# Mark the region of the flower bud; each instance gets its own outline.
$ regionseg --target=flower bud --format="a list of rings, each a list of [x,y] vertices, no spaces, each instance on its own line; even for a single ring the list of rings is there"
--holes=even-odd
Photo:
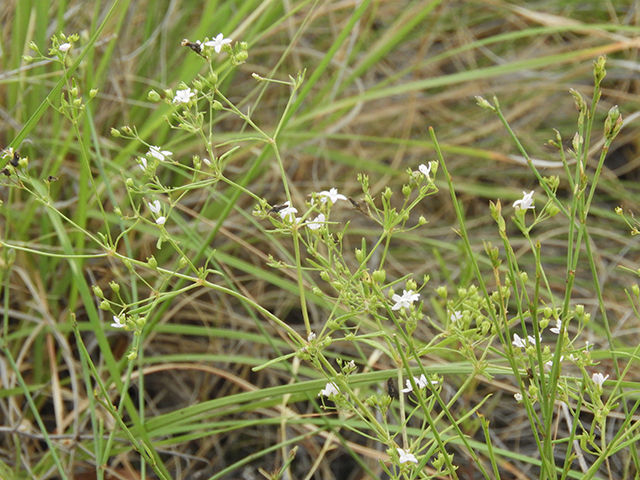
[[[147,262],[150,268],[155,269],[157,268],[157,260],[155,259],[156,258],[152,256],[147,259]]]
[[[97,95],[98,91],[99,90],[94,88],[89,91],[89,98],[92,99]]]
[[[384,270],[375,270],[372,275],[373,280],[377,283],[380,284],[384,283],[386,279],[386,271]]]
[[[104,311],[108,311],[110,310],[110,306],[108,301],[104,300],[99,304],[99,309],[103,310]]]
[[[119,284],[114,281],[110,281],[109,285],[113,292],[117,294],[120,292],[120,288]]]
[[[99,298],[103,300],[104,296],[102,289],[97,285],[93,285],[92,288],[94,295]]]
[[[147,99],[153,102],[156,102],[160,100],[161,98],[159,94],[154,90],[150,90],[147,96]]]

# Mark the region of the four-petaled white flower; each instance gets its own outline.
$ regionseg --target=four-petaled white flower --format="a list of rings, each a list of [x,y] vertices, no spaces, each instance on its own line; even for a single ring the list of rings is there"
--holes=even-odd
[[[603,374],[599,373],[594,373],[592,376],[592,380],[595,385],[599,387],[602,387],[605,380],[606,381],[609,377],[609,375],[604,376]]]
[[[337,395],[340,393],[336,385],[330,382],[326,383],[325,388],[320,391],[318,395],[319,396],[325,396],[329,398],[333,395]]]
[[[188,104],[191,98],[195,96],[195,92],[192,92],[190,88],[185,88],[187,89],[175,91],[177,92],[176,93],[173,100],[173,103],[178,104]]]
[[[533,200],[534,190],[529,193],[523,192],[524,195],[522,199],[518,200],[513,203],[513,207],[517,209],[533,209]]]
[[[213,39],[204,43],[205,46],[209,46],[213,47],[216,52],[216,53],[220,53],[223,46],[223,45],[228,44],[232,42],[232,40],[224,37],[222,33],[220,33]]]
[[[336,188],[332,188],[328,191],[323,191],[316,194],[321,197],[321,203],[326,203],[329,199],[333,205],[335,203],[339,200],[348,201],[347,197],[341,194],[339,194]]]
[[[393,311],[398,310],[402,308],[411,308],[412,303],[419,300],[420,294],[415,293],[411,290],[403,290],[403,295],[394,294],[392,298],[393,301],[396,302],[392,309]]]
[[[315,340],[316,338],[316,334],[314,332],[310,332],[308,336],[308,342],[311,342]]]
[[[402,464],[409,462],[411,462],[417,464],[419,463],[415,456],[407,450],[407,451],[404,450],[400,448],[396,448],[397,451],[399,456],[399,463]]]
[[[462,319],[462,312],[458,311],[455,311],[451,313],[450,318],[451,323],[455,323],[460,320]]]
[[[139,167],[144,171],[146,171],[147,167],[147,161],[145,157],[139,157],[139,162],[140,160]]]
[[[289,200],[282,205],[285,205],[285,208],[283,208],[278,212],[282,219],[285,219],[290,216],[295,215],[298,211],[296,208],[291,206]]]
[[[156,219],[155,223],[160,226],[164,225],[166,221],[166,217],[162,216]]]
[[[519,335],[514,333],[513,337],[513,341],[512,344],[517,347],[521,348],[525,348],[526,346],[526,340],[520,337],[519,336]]]
[[[113,322],[111,325],[111,327],[118,328],[124,328],[125,326],[125,319],[118,316],[113,316]]]
[[[71,47],[71,44],[69,43],[62,43],[58,48],[59,51],[65,53],[63,52],[67,52]]]
[[[161,151],[159,146],[150,146],[149,150],[147,153],[147,155],[157,159],[157,160],[161,161],[165,161],[165,157],[173,154],[172,152],[168,151]]]
[[[159,214],[161,210],[161,206],[159,201],[155,199],[153,203],[149,202],[148,204],[149,208],[153,213],[158,214]]]
[[[427,163],[429,164],[423,164],[419,165],[418,169],[425,177],[429,178],[430,173],[431,169],[431,163]]]
[[[419,378],[414,376],[414,380],[418,388],[421,389],[425,388],[429,382],[423,373]],[[404,393],[409,393],[413,391],[413,386],[411,385],[411,381],[407,378],[406,383],[407,387],[401,390]],[[437,380],[433,380],[429,383],[436,385],[439,383]]]
[[[550,360],[544,364],[544,368],[546,372],[550,372],[552,370],[553,364],[553,360]],[[564,358],[564,355],[560,357],[560,361],[561,363]]]
[[[556,322],[556,327],[550,329],[551,332],[557,335],[560,334],[562,325],[562,322],[559,318]]]
[[[316,230],[322,227],[326,219],[324,214],[320,213],[313,221],[307,224],[307,227],[312,230]]]
[[[523,399],[523,395],[520,393],[516,393],[515,392],[514,397],[517,402],[521,402]]]

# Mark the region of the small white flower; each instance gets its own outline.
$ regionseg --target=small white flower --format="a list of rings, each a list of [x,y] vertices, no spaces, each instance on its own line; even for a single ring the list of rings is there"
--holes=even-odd
[[[592,376],[592,380],[595,385],[599,387],[602,387],[605,380],[606,381],[609,377],[609,375],[604,376],[603,374],[599,373],[594,373]]]
[[[450,318],[451,323],[455,323],[460,320],[462,319],[462,312],[458,311],[455,311],[451,313]]]
[[[556,327],[550,329],[551,332],[557,335],[560,334],[562,325],[562,322],[559,318],[556,322]]]
[[[192,92],[190,88],[186,88],[188,89],[180,90],[176,91],[173,101],[174,104],[188,104],[191,98],[195,96],[195,92]]]
[[[520,337],[519,336],[519,335],[514,333],[513,337],[513,341],[512,344],[517,347],[520,348],[525,348],[526,346],[526,340]]]
[[[403,294],[402,296],[395,294],[393,295],[392,300],[397,303],[392,307],[392,310],[398,310],[402,308],[411,308],[412,303],[419,300],[420,294],[415,293],[411,290],[403,290]]]
[[[339,200],[348,201],[347,197],[341,194],[339,194],[336,188],[332,188],[328,191],[323,191],[316,194],[321,197],[321,203],[326,203],[329,199],[333,205],[335,203]]]
[[[223,46],[223,45],[228,44],[232,42],[232,40],[224,37],[222,33],[219,33],[215,38],[210,41],[204,43],[205,46],[209,46],[213,47],[216,52],[216,53],[220,53]]]
[[[161,210],[161,206],[159,201],[155,199],[153,203],[148,203],[149,208],[153,213],[158,214],[159,214]]]
[[[310,332],[308,336],[308,342],[311,342],[315,340],[316,338],[316,334],[314,332]]]
[[[521,393],[516,393],[515,392],[514,397],[517,402],[521,402],[523,399],[523,397]]]
[[[166,221],[166,217],[162,216],[156,219],[155,223],[160,226],[164,225]]]
[[[429,164],[423,164],[419,165],[418,169],[425,177],[429,178],[430,173],[431,169],[431,163],[427,163]]]
[[[147,155],[157,159],[157,160],[161,161],[165,161],[165,157],[173,154],[172,152],[168,151],[161,151],[159,146],[150,146],[149,151],[148,150]]]
[[[113,316],[113,323],[109,326],[116,328],[123,328],[125,327],[125,323],[124,318],[121,318],[117,316]]]
[[[418,388],[421,389],[425,388],[429,382],[423,373],[419,378],[414,376],[414,380]],[[413,391],[413,388],[409,379],[407,379],[406,382],[407,387],[401,390],[404,393],[409,393]],[[429,383],[436,385],[439,383],[437,380],[434,380]]]
[[[553,364],[553,360],[550,360],[544,364],[544,368],[546,372],[550,372],[552,370]],[[564,355],[560,357],[560,361],[561,363],[564,358]]]
[[[533,209],[533,200],[534,190],[529,193],[523,192],[524,195],[522,199],[518,200],[513,203],[513,207],[517,209]]]
[[[399,456],[399,460],[400,464],[405,464],[403,463],[411,462],[417,464],[419,463],[415,456],[411,453],[400,448],[396,448],[397,451]]]
[[[63,52],[67,52],[71,47],[71,44],[69,43],[62,43],[58,48],[59,51],[65,53]]]
[[[282,209],[278,212],[282,219],[286,219],[288,217],[292,215],[295,215],[298,211],[296,208],[291,206],[289,200],[282,205],[285,205],[286,207]]]
[[[340,393],[336,385],[330,382],[326,383],[325,388],[320,391],[318,395],[319,396],[325,396],[329,398],[333,395],[337,395]]]
[[[144,171],[146,171],[147,167],[147,161],[145,157],[139,157],[139,167]]]
[[[211,161],[207,158],[203,158],[202,160],[207,166],[211,166]]]
[[[321,228],[326,219],[324,214],[320,213],[313,221],[307,224],[307,227],[312,230],[316,230]]]

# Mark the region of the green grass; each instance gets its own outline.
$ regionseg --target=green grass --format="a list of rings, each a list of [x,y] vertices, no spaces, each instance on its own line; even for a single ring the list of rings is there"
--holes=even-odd
[[[640,463],[637,450],[638,266],[633,214],[639,210],[634,121],[615,133],[603,129],[616,104],[625,120],[639,108],[634,70],[639,29],[633,2],[528,2],[522,7],[506,2],[329,2],[211,1],[162,5],[152,2],[50,3],[38,1],[9,3],[0,9],[1,146],[18,150],[24,160],[0,177],[0,278],[2,293],[1,479],[54,478],[231,478],[263,474],[272,478],[636,478]],[[179,43],[215,37],[220,31],[234,42],[207,61]],[[272,208],[289,200],[308,224],[323,212],[328,222],[317,231],[285,221]],[[186,109],[172,102],[175,92],[188,86],[198,91],[198,100]],[[517,213],[511,204],[533,190],[536,210]],[[356,202],[321,203],[318,193],[332,188]],[[391,309],[404,289],[421,294],[410,308]],[[607,54],[607,76],[593,80],[594,61]],[[519,349],[511,341],[540,332],[543,341]],[[58,35],[79,34],[68,53],[48,50],[68,40]],[[146,154],[152,145],[173,153],[163,163]],[[399,463],[398,447],[413,453],[420,464]],[[318,395],[329,381],[341,391],[328,399]],[[576,131],[584,138],[574,158],[569,151]],[[594,372],[611,375],[601,388],[591,380]],[[409,382],[415,391],[388,396],[389,385],[399,392]],[[578,113],[570,88],[586,99]],[[127,324],[125,329],[110,328],[114,314]],[[437,383],[417,388],[420,374]],[[137,166],[143,156],[150,166],[145,173]],[[432,164],[428,178],[417,167]],[[562,319],[561,335],[549,332]],[[490,102],[480,109],[476,95]],[[156,199],[162,212],[149,211]]]

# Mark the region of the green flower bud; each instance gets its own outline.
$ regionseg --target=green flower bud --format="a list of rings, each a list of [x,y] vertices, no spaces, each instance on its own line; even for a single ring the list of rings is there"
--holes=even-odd
[[[92,288],[94,295],[99,298],[103,300],[104,296],[102,289],[97,285],[93,285]]]
[[[384,270],[375,270],[372,275],[373,280],[377,283],[379,284],[383,284],[385,282],[386,278],[386,271]]]
[[[108,301],[104,300],[99,304],[99,309],[103,310],[104,311],[110,311],[110,306]]]
[[[113,292],[117,294],[120,292],[120,288],[119,284],[114,281],[110,281],[109,285]]]
[[[147,99],[153,102],[156,102],[160,100],[161,98],[161,97],[155,90],[151,90],[147,95]]]
[[[147,262],[150,268],[155,269],[157,268],[157,261],[154,256],[150,256],[152,257],[147,258]]]
[[[91,89],[89,92],[89,98],[92,99],[97,95],[98,91],[98,89]]]

